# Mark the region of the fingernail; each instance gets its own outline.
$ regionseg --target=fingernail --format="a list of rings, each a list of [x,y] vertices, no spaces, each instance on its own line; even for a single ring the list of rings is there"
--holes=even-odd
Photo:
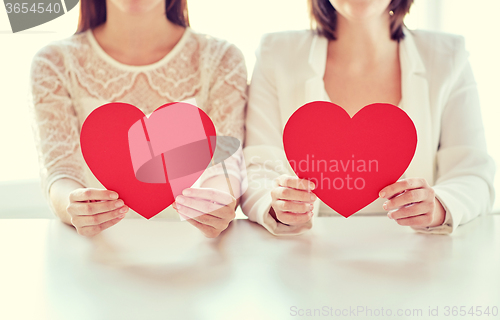
[[[312,218],[313,214],[313,212],[309,212],[308,215],[308,216]]]
[[[127,207],[123,207],[122,210],[121,208],[119,212],[124,213],[125,213],[129,210],[128,209]]]
[[[312,204],[308,204],[308,206],[309,210],[313,210],[313,205]]]
[[[316,196],[313,194],[311,194],[311,200],[314,201],[316,200]]]
[[[182,194],[183,192],[183,195],[190,195],[191,194],[191,190],[187,189],[183,190]]]
[[[315,188],[315,184],[313,183],[311,183],[311,190],[314,190]]]
[[[390,212],[387,214],[387,215],[389,219],[393,219]]]
[[[112,199],[118,199],[118,194],[113,192],[114,193],[112,193],[108,196]]]
[[[124,204],[123,200],[119,200],[115,203],[115,207],[116,207],[118,208],[123,206]]]
[[[125,216],[125,214],[122,214],[117,217],[119,218],[124,218]]]
[[[181,204],[185,202],[184,198],[180,196],[179,195],[176,199],[176,203],[177,202]]]
[[[388,207],[387,201],[383,204],[383,207],[386,211],[387,209],[387,205]]]

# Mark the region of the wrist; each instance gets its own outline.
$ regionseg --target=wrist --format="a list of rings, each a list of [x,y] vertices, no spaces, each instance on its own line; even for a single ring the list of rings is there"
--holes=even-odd
[[[446,213],[446,212],[443,206],[440,201],[436,198],[434,198],[434,209],[433,220],[429,226],[427,227],[435,227],[443,225],[445,221]]]

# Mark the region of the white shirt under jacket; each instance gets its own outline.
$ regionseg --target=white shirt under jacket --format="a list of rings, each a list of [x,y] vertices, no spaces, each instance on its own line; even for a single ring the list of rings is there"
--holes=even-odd
[[[404,29],[405,37],[400,43],[400,53],[402,92],[401,106],[413,120],[417,129],[418,141],[415,156],[404,174],[405,178],[416,177],[425,178],[433,187],[447,214],[445,222],[442,226],[417,230],[434,233],[451,233],[456,227],[490,211],[494,200],[493,180],[495,171],[494,161],[487,153],[477,89],[462,36]],[[244,151],[247,168],[249,187],[243,196],[242,209],[249,219],[262,225],[274,235],[299,234],[311,228],[313,222],[298,226],[289,226],[275,221],[269,213],[271,202],[270,191],[273,187],[273,180],[281,174],[294,174],[285,157],[282,140],[283,128],[293,112],[306,103],[325,99],[323,76],[325,71],[328,40],[312,31],[306,30],[267,34],[262,38],[250,87],[246,124],[246,141]],[[379,199],[370,206],[371,213],[383,213]],[[324,206],[318,199],[314,207],[314,216],[321,216]]]

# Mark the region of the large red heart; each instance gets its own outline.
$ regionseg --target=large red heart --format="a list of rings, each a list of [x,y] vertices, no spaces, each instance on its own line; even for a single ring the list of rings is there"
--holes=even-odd
[[[86,119],[82,127],[80,138],[82,153],[87,164],[95,176],[106,188],[117,192],[126,205],[147,219],[151,218],[173,203],[176,196],[195,182],[209,164],[216,146],[215,139],[216,133],[214,125],[206,113],[194,106],[186,103],[172,103],[164,105],[155,110],[148,119],[141,110],[132,105],[124,103],[108,103],[94,110]]]
[[[304,105],[293,113],[284,128],[283,141],[286,155],[291,166],[299,178],[311,180],[317,185],[313,192],[328,206],[346,218],[363,208],[378,198],[379,191],[386,186],[395,182],[402,176],[414,156],[417,143],[417,134],[413,122],[403,110],[391,104],[372,104],[364,107],[351,118],[347,112],[339,106],[325,101],[316,101]]]

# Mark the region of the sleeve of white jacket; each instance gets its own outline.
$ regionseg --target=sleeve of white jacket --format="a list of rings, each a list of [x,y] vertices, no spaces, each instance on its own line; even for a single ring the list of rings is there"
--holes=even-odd
[[[249,96],[246,119],[246,133],[244,153],[248,178],[248,189],[243,195],[242,210],[248,217],[252,221],[259,223],[274,235],[286,235],[299,234],[311,228],[312,222],[298,226],[289,226],[276,221],[269,213],[271,206],[271,191],[273,187],[274,179],[283,174],[295,175],[290,168],[284,152],[282,140],[282,130],[283,126],[277,94],[277,83],[274,75],[273,50],[272,36],[265,36],[256,54],[256,62],[249,91]],[[318,206],[314,205],[316,212]]]
[[[439,147],[437,154],[437,179],[433,188],[436,194],[450,218],[441,226],[429,228],[416,229],[419,231],[435,233],[451,233],[460,225],[467,223],[479,215],[489,213],[493,205],[495,194],[493,184],[495,169],[495,162],[487,153],[484,131],[477,88],[462,38],[457,44],[454,66],[455,73],[455,80],[442,113],[441,124],[441,135]]]

